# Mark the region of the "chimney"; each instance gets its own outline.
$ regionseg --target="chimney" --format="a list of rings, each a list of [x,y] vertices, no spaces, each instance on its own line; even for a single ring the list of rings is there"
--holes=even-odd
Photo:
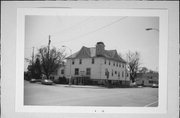
[[[105,46],[103,42],[97,42],[96,47],[96,56],[104,56],[104,52]]]

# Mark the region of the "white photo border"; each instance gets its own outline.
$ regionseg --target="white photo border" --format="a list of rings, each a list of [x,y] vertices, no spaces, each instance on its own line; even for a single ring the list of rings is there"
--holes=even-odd
[[[167,78],[168,70],[167,72],[168,60],[168,10],[164,9],[159,10],[157,9],[82,9],[50,8],[18,8],[17,13],[17,31],[16,54],[16,67],[16,86],[15,107],[15,111],[18,112],[32,112],[65,113],[139,113],[143,114],[150,113],[154,114],[161,113],[167,113],[167,92],[168,88],[167,83]],[[54,16],[60,15],[65,16],[128,16],[155,17],[159,17],[159,81],[158,100],[159,102],[158,107],[91,107],[69,106],[29,106],[24,105],[24,81],[23,77],[24,69],[24,56],[25,22],[25,16],[27,15],[31,15]]]

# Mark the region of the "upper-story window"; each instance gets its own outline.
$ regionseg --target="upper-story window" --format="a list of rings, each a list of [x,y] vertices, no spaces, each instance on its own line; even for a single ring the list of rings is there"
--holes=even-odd
[[[73,59],[72,62],[73,66],[75,63],[75,61]]]
[[[95,62],[94,58],[92,58],[92,64],[96,63]]]
[[[115,62],[113,62],[113,66],[115,66]]]
[[[104,64],[106,64],[106,58],[104,61]]]
[[[110,60],[109,62],[109,66],[111,64]]]
[[[122,77],[124,77],[124,72],[122,72]]]
[[[121,63],[119,63],[119,67],[121,67]]]
[[[117,71],[115,71],[115,74],[117,74]]]
[[[112,77],[113,75],[113,69],[112,71]]]
[[[116,64],[117,68],[118,66],[118,61]]]
[[[122,68],[124,68],[124,64],[122,64]]]
[[[82,59],[79,59],[79,64],[82,64]]]

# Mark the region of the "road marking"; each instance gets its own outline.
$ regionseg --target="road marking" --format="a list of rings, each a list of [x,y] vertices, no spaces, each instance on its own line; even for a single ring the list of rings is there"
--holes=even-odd
[[[147,107],[152,105],[158,102],[158,100],[154,102],[146,105],[143,107]]]

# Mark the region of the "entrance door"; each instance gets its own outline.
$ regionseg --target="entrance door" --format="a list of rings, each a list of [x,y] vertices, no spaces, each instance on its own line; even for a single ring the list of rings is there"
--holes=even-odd
[[[144,86],[144,80],[142,80],[142,86]]]

